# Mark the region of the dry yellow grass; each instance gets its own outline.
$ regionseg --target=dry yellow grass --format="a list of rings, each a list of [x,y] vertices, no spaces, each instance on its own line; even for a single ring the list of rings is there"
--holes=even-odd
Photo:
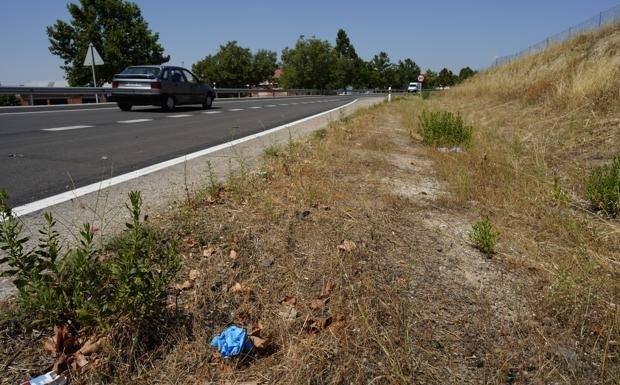
[[[620,152],[620,23],[599,31],[583,34],[540,53],[522,58],[482,73],[443,95],[427,102],[402,107],[405,119],[415,137],[417,111],[426,108],[459,112],[475,127],[474,144],[466,154],[441,154],[432,148],[428,152],[441,176],[450,184],[453,194],[444,200],[446,205],[464,210],[473,218],[489,216],[502,232],[501,254],[511,265],[528,267],[543,274],[548,281],[544,286],[526,293],[539,303],[539,311],[560,321],[558,332],[571,341],[577,352],[582,352],[600,368],[601,379],[614,383],[620,376],[618,344],[620,340],[620,222],[591,212],[585,196],[587,177],[593,168],[607,162]]]

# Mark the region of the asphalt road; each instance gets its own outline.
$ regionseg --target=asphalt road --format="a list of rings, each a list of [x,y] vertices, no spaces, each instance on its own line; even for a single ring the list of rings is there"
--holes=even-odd
[[[216,100],[212,110],[203,110],[197,106],[180,107],[173,112],[165,112],[153,107],[136,108],[129,112],[122,112],[114,104],[46,107],[0,109],[0,188],[5,188],[9,194],[9,204],[13,206],[21,205],[118,175],[284,124],[346,104],[355,98],[349,96],[320,96],[232,100]]]

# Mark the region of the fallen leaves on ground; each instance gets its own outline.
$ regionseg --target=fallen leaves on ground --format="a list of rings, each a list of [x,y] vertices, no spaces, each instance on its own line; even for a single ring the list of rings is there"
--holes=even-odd
[[[350,252],[357,248],[356,244],[353,241],[349,240],[343,240],[341,244],[339,246],[338,244],[338,249],[346,252]]]
[[[238,294],[249,294],[253,291],[249,287],[237,282],[231,287],[227,290],[231,293]]]

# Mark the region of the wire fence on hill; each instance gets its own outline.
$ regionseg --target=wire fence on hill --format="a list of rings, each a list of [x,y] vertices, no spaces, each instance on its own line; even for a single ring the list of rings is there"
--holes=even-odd
[[[551,44],[561,42],[570,38],[577,33],[585,31],[598,29],[612,23],[620,21],[620,4],[608,10],[601,12],[598,14],[579,24],[572,26],[565,30],[549,37],[514,54],[496,58],[493,64],[493,66],[501,65],[519,57],[543,50]]]

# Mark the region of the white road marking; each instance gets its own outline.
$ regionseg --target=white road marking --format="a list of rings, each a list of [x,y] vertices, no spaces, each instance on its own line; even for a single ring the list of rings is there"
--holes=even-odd
[[[193,115],[189,114],[179,114],[175,115],[170,115],[166,117],[168,118],[177,118],[190,117]]]
[[[267,105],[264,107],[271,108],[276,107],[276,105],[270,104],[271,105]]]
[[[201,113],[205,114],[218,114],[222,112],[220,111],[206,111]]]
[[[281,106],[288,106],[288,104],[278,104]]]
[[[247,108],[254,109],[260,109],[263,107],[259,106],[251,106]]]
[[[75,112],[82,111],[95,111],[104,110],[119,109],[116,107],[107,107],[105,108],[86,108],[70,110],[62,110],[42,111],[38,111],[18,112],[0,113],[0,116],[7,115],[13,115],[34,114],[57,113]]]
[[[234,108],[232,109],[227,110],[233,112],[245,110],[241,108]]]
[[[132,119],[134,120],[117,121],[117,123],[125,124],[138,123],[151,121],[154,119]]]
[[[347,104],[286,124],[215,146],[195,152],[153,165],[115,177],[62,193],[17,207],[12,210],[16,216],[20,217],[79,197],[94,192],[161,170],[224,149],[236,146],[241,143],[285,129],[297,124],[302,123],[320,116],[326,115],[355,103],[360,99],[355,99]]]
[[[60,127],[50,128],[40,129],[43,131],[57,131],[72,130],[86,128],[95,127],[91,125],[76,125],[74,126],[70,126]]]
[[[292,102],[291,105],[297,105],[300,103],[296,102]]]

